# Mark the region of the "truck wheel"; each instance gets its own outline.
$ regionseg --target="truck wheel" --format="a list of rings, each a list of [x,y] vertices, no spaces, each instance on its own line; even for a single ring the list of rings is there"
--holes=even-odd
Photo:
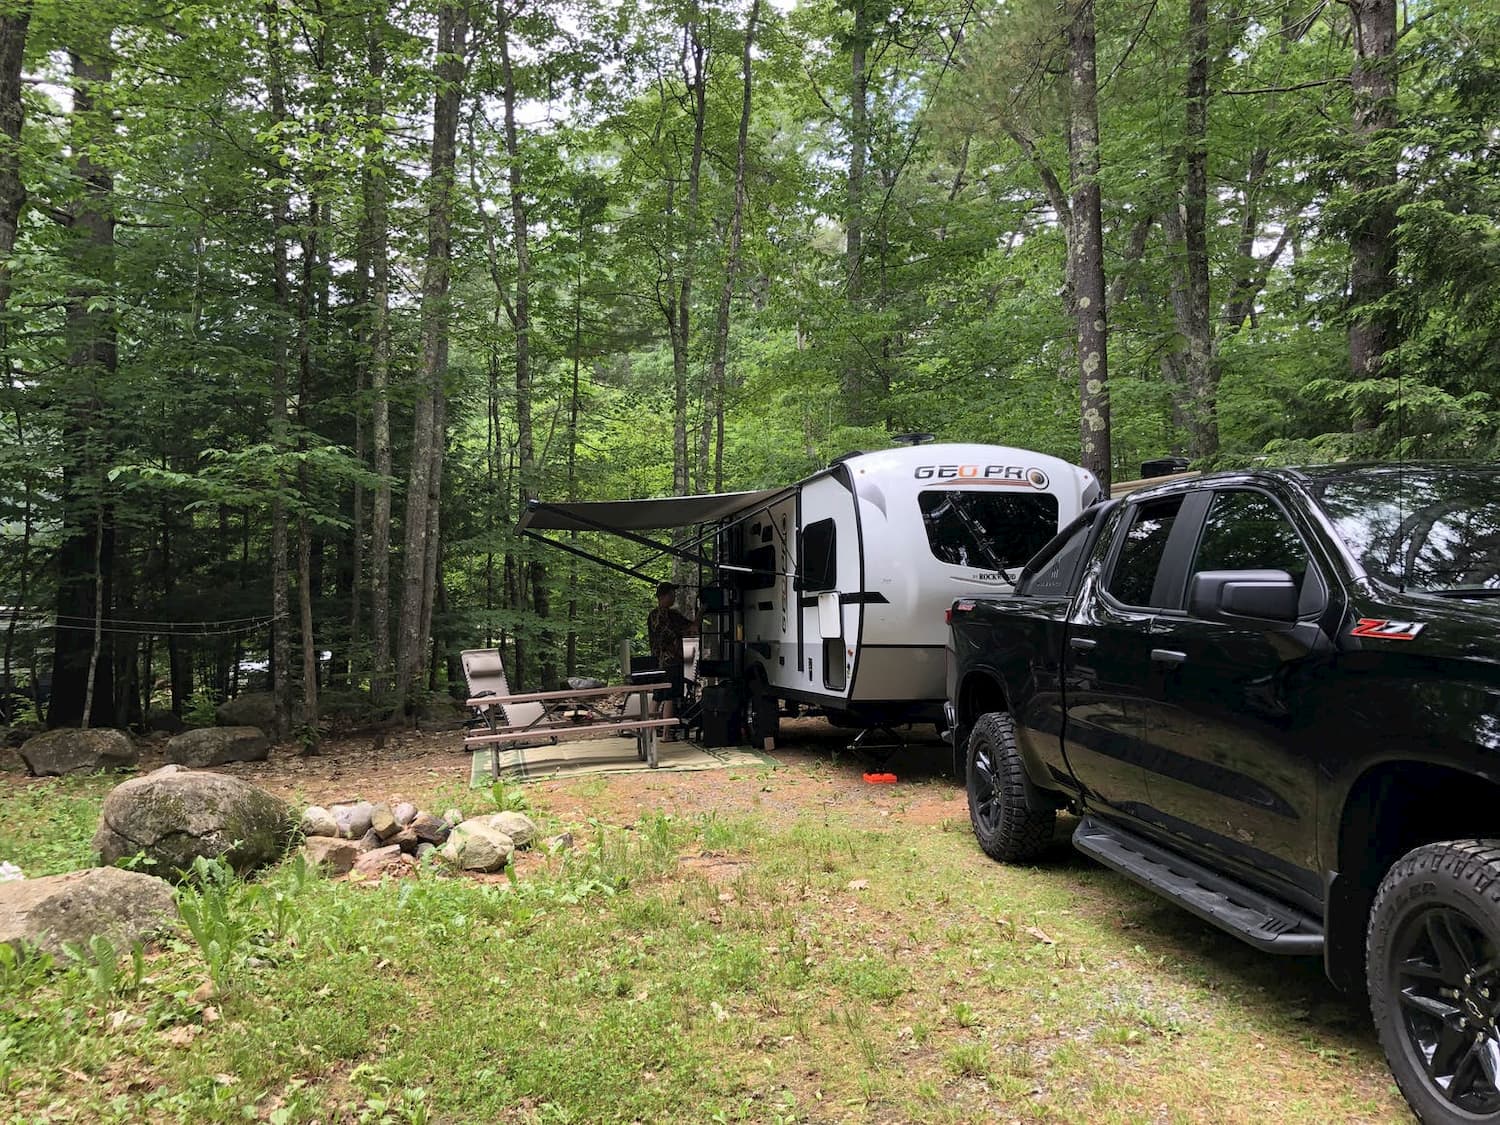
[[[1405,855],[1386,874],[1372,908],[1367,938],[1367,974],[1372,1013],[1390,1070],[1409,1104],[1422,1122],[1500,1122],[1500,921],[1500,840],[1469,840],[1425,845]]]
[[[993,859],[1008,863],[1027,862],[1039,856],[1050,844],[1055,827],[1055,809],[1032,810],[1025,796],[1024,768],[1017,749],[1014,724],[1008,713],[987,713],[977,720],[968,740],[966,777],[969,814],[973,830],[982,849]]]

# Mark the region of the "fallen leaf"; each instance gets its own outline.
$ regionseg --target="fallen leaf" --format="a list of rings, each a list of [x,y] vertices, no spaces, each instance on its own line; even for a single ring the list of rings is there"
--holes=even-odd
[[[1024,932],[1034,938],[1037,942],[1048,945],[1055,944],[1055,940],[1038,927],[1032,926],[1026,926]]]
[[[204,981],[190,996],[191,1001],[198,1004],[205,1004],[215,996],[216,992],[214,985],[211,981]]]
[[[201,1019],[204,1024],[209,1024],[218,1022],[220,1018],[220,1014],[217,1008],[212,1006],[207,1006],[202,1010]]]
[[[868,889],[870,884],[868,879],[856,879],[851,881],[847,884],[846,889],[852,891],[860,891]]]

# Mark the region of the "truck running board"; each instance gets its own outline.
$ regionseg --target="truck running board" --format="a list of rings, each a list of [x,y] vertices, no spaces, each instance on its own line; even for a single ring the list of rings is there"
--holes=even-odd
[[[1118,827],[1085,816],[1074,832],[1072,842],[1078,850],[1171,900],[1202,919],[1264,951],[1292,955],[1321,955],[1325,937],[1318,923],[1301,912]]]

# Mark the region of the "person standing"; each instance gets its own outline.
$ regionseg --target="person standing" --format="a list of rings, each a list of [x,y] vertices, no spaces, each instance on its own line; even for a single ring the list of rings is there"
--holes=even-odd
[[[662,705],[661,715],[664,719],[673,717],[685,691],[685,661],[683,641],[686,636],[697,636],[700,621],[688,618],[674,608],[677,588],[675,584],[663,581],[656,586],[657,607],[649,612],[647,619],[648,642],[653,656],[670,682],[670,686],[665,693],[657,693]],[[680,735],[675,730],[666,737],[673,741]]]

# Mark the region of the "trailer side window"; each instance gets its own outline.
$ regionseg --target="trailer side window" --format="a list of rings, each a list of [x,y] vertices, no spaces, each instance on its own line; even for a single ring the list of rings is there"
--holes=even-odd
[[[746,565],[753,571],[745,577],[744,588],[748,590],[768,589],[775,586],[777,582],[776,550],[773,544],[748,550],[745,557]]]
[[[836,524],[832,518],[809,523],[802,532],[798,585],[799,590],[818,591],[831,590],[837,587],[837,561]]]
[[[1058,498],[1049,493],[1001,494],[967,490],[942,491],[929,489],[918,494],[931,554],[943,563],[993,570],[1020,567],[1058,533]]]

